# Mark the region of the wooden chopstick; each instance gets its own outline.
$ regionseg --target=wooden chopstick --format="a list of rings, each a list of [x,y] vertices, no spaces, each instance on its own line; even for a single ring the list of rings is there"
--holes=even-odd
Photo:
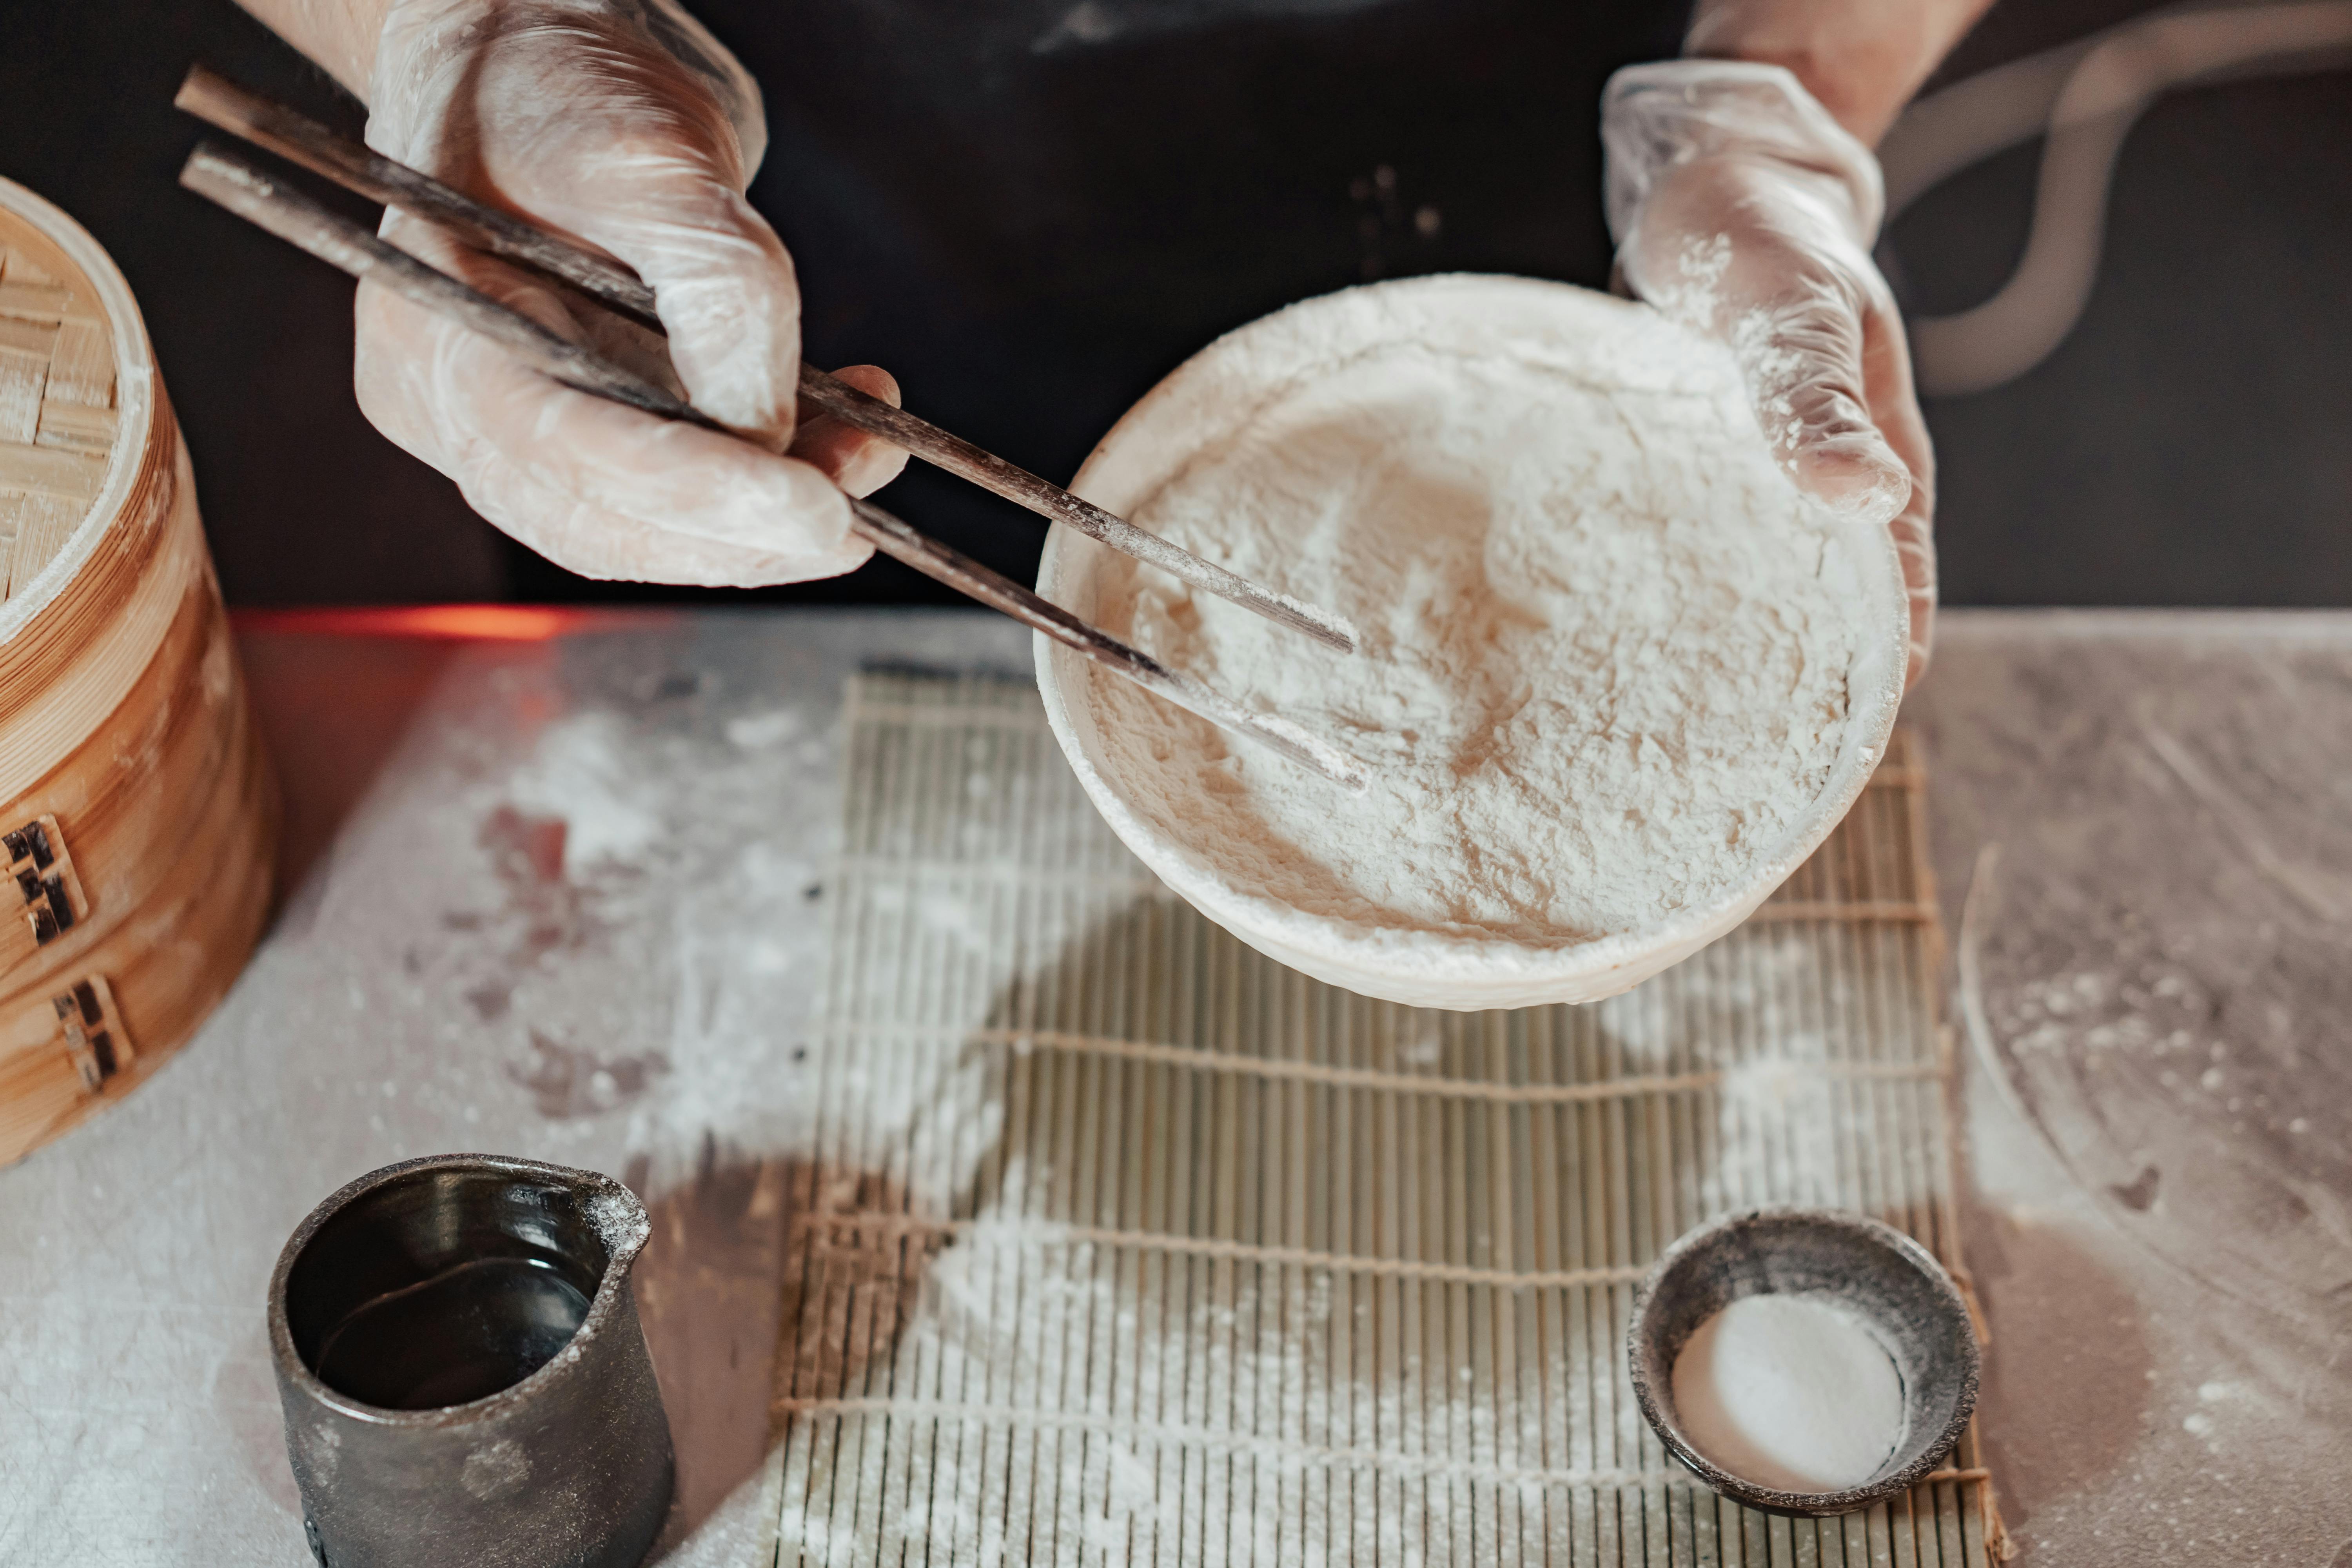
[[[381,203],[404,207],[456,231],[477,247],[551,276],[654,331],[662,330],[652,292],[631,270],[481,203],[198,65],[190,69],[174,99],[175,107]],[[1355,651],[1354,630],[1339,616],[1278,594],[1195,555],[947,431],[803,363],[797,388],[803,398],[843,421],[1050,520],[1067,524],[1107,545],[1345,652]]]
[[[191,154],[181,174],[181,184],[352,276],[382,285],[499,343],[530,367],[578,390],[739,438],[671,393],[471,289],[312,200],[225,147],[205,142]],[[851,499],[853,529],[887,554],[1084,655],[1212,723],[1260,744],[1353,791],[1365,788],[1365,770],[1344,752],[1284,720],[1255,712],[1198,679],[1177,672],[862,499]]]

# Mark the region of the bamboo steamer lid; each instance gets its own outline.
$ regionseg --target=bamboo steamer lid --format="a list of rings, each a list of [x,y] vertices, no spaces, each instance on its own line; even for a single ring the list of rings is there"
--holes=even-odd
[[[242,968],[267,919],[275,853],[278,797],[258,742],[203,532],[188,460],[131,291],[103,250],[68,216],[21,187],[0,178],[0,1164],[16,1159],[134,1088],[192,1035]]]

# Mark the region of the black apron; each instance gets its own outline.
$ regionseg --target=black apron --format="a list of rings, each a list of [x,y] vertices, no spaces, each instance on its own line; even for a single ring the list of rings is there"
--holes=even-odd
[[[1551,0],[696,0],[693,8],[761,80],[772,143],[751,195],[793,250],[803,292],[805,352],[819,365],[878,363],[898,376],[908,407],[1049,478],[1066,482],[1099,437],[1156,380],[1218,334],[1293,300],[1375,279],[1450,270],[1507,271],[1601,286],[1610,262],[1599,190],[1598,91],[1617,66],[1675,52],[1686,5],[1580,5]],[[1045,525],[1027,512],[915,463],[877,500],[1022,582],[1033,580]],[[848,578],[766,592],[784,600],[951,602],[954,595],[885,560]],[[682,597],[682,592],[586,584],[514,546],[514,584],[521,597]]]

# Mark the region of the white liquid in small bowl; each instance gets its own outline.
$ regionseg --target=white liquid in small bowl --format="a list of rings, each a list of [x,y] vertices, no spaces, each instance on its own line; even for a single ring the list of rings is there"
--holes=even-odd
[[[1675,1359],[1672,1381],[1675,1415],[1689,1441],[1716,1466],[1751,1483],[1782,1491],[1819,1494],[1862,1486],[1873,1479],[1904,1438],[1906,1417],[1902,1380],[1893,1358],[1860,1316],[1828,1297],[1766,1292],[1736,1300],[1700,1325]]]

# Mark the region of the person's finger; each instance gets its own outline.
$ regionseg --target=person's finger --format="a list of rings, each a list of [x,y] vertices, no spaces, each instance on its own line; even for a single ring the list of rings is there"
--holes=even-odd
[[[1906,689],[1925,672],[1931,646],[1936,600],[1936,563],[1932,540],[1933,465],[1924,425],[1910,396],[1900,326],[1888,310],[1885,329],[1865,332],[1850,310],[1835,306],[1784,316],[1748,369],[1760,420],[1798,487],[1841,512],[1865,524],[1888,526],[1901,563],[1909,614]]]
[[[1932,533],[1932,491],[1927,481],[1916,483],[1913,500],[1890,524],[1905,578],[1909,611],[1908,653],[1906,680],[1906,689],[1925,674],[1931,658],[1938,596],[1937,565]]]
[[[832,415],[818,413],[800,423],[789,455],[814,465],[832,477],[840,488],[853,496],[866,497],[898,477],[906,466],[908,455],[904,448],[852,426]],[[900,388],[888,372],[873,365],[856,365],[835,371],[833,375],[862,392],[900,407]]]
[[[1867,317],[1864,384],[1873,420],[1911,475],[1912,486],[1907,501],[1889,524],[1903,567],[1910,606],[1910,650],[1906,683],[1916,682],[1926,670],[1931,656],[1937,596],[1937,575],[1933,537],[1936,468],[1932,444],[1915,393],[1906,342],[1898,314],[1890,297],[1877,303]]]
[[[796,422],[796,392],[800,349],[800,296],[793,264],[779,237],[739,194],[717,183],[664,172],[652,156],[642,156],[616,184],[635,204],[625,221],[587,223],[587,231],[633,267],[654,290],[676,369],[695,406],[733,429],[758,436],[778,451],[788,446]]]
[[[807,580],[813,575],[804,557],[778,555],[664,531],[638,520],[582,503],[576,498],[542,488],[528,477],[510,470],[487,468],[459,482],[468,503],[500,525],[520,542],[569,571],[593,579],[710,587],[757,587]]]
[[[1799,277],[1790,280],[1790,293],[1738,324],[1733,338],[1764,433],[1798,486],[1844,514],[1880,523],[1890,521],[1910,499],[1911,473],[1873,419],[1865,385],[1864,322],[1859,303],[1832,279]]]
[[[647,51],[623,32],[600,41],[595,31],[621,26],[583,16],[573,25],[500,44],[516,57],[485,80],[530,83],[546,77],[529,56],[541,50],[572,70],[583,47],[597,57],[596,101],[584,104],[505,89],[493,110],[502,133],[484,172],[502,194],[538,217],[604,249],[634,268],[654,291],[677,374],[697,408],[781,451],[793,435],[800,346],[800,297],[792,260],[774,231],[742,196],[743,159],[730,121],[705,79],[662,51]]]
[[[356,386],[363,410],[394,441],[457,479],[493,522],[521,537],[530,520],[498,496],[560,497],[562,510],[626,516],[667,536],[698,538],[769,560],[793,562],[799,579],[835,574],[856,567],[869,552],[851,536],[845,499],[820,470],[806,463],[772,454],[736,437],[659,418],[561,385],[521,365],[498,345],[378,289],[362,289]]]
[[[1892,451],[1915,478],[1932,486],[1935,466],[1932,444],[1916,398],[1906,338],[1900,316],[1890,298],[1874,302],[1866,311],[1863,368],[1863,393],[1870,419]]]
[[[582,342],[585,335],[581,321],[572,312],[565,291],[537,274],[464,244],[452,232],[397,207],[386,207],[378,231],[380,237],[435,268],[569,341]],[[417,308],[417,320],[430,314]]]

